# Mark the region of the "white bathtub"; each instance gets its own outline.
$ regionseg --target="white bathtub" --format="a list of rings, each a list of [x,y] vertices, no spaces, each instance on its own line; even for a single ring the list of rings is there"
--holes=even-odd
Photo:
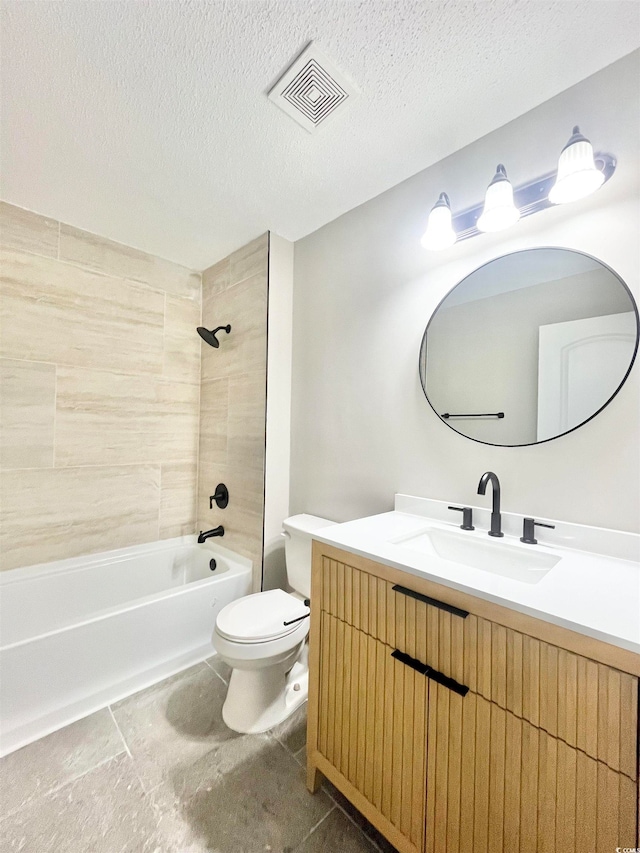
[[[214,543],[197,544],[194,536],[181,538],[0,573],[0,756],[10,752],[80,718],[212,655],[211,637],[218,611],[226,604],[251,591],[251,562]],[[214,557],[218,566],[212,573],[209,564]]]

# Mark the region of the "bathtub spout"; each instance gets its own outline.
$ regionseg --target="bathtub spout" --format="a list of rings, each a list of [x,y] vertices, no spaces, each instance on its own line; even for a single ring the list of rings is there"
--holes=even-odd
[[[201,544],[205,542],[208,538],[219,536],[221,537],[224,536],[224,528],[221,524],[219,526],[209,531],[204,532],[200,531],[197,542]]]

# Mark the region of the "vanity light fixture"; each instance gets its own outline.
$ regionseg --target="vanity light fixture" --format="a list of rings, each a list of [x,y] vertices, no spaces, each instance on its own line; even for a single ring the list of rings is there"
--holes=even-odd
[[[560,154],[557,171],[547,173],[527,183],[514,188],[508,179],[504,165],[499,164],[493,179],[487,189],[485,201],[452,216],[449,199],[446,193],[441,193],[436,204],[430,212],[426,230],[421,240],[422,246],[429,250],[440,250],[485,232],[495,232],[509,227],[521,219],[550,207],[583,198],[596,190],[610,179],[615,172],[617,161],[611,154],[600,152],[594,154],[591,143],[580,132],[579,127],[575,126],[571,137]]]
[[[495,174],[487,189],[483,212],[478,219],[477,226],[481,232],[495,232],[508,228],[520,219],[520,212],[514,203],[513,188],[507,177],[504,165],[498,164]]]
[[[429,215],[426,230],[421,240],[423,247],[429,250],[439,250],[447,248],[455,243],[457,238],[454,230],[452,226],[452,217],[449,199],[446,193],[442,192]]]
[[[603,172],[598,169],[595,162],[592,145],[580,132],[579,126],[575,126],[571,137],[563,149],[559,158],[556,181],[549,193],[549,200],[554,204],[561,204],[571,202],[585,197],[596,191],[605,181]]]

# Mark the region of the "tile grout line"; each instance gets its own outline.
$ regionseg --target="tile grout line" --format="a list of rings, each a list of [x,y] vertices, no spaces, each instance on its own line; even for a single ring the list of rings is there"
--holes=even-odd
[[[105,469],[106,468],[112,469],[125,468],[159,467],[161,463],[152,461],[136,462],[124,463],[120,462],[114,463],[100,463],[64,465],[57,466],[57,470]],[[11,468],[4,467],[3,471],[21,471],[44,470],[50,470],[51,466],[45,469],[42,465],[33,467]],[[189,460],[185,459],[176,459],[175,464],[188,464]]]
[[[337,809],[343,813],[343,814],[369,843],[375,849],[373,850],[381,851],[381,849],[377,843],[371,838],[367,834],[364,830],[355,820],[340,804],[337,800],[335,800],[329,791],[322,787],[323,790],[334,804]]]
[[[365,831],[345,809],[333,797],[329,791],[322,787],[321,790],[329,799],[334,804],[324,816],[310,831],[302,840],[298,846],[302,846],[305,842],[317,829],[324,820],[336,809],[342,813],[355,828],[359,834],[363,837],[373,850],[382,853],[381,849],[374,839],[370,837]],[[297,757],[301,753],[307,748],[303,746],[295,752],[291,751],[271,730],[266,733],[270,739],[283,748],[288,755],[292,757],[300,767],[304,767]]]
[[[28,805],[32,803],[36,800],[46,798],[61,791],[66,787],[74,784],[96,770],[106,765],[124,755],[124,751],[120,751],[115,754],[104,759],[75,776],[74,776],[59,784],[55,784],[50,788],[45,791],[38,792],[33,796],[22,802],[15,808],[0,817],[0,823],[9,818],[15,815]]]
[[[336,808],[335,802],[334,804],[327,812],[312,828],[301,840],[294,850],[302,847],[305,843],[311,836]]]
[[[52,428],[53,426],[52,445],[52,468],[56,468],[57,424],[58,387],[58,365],[54,363],[54,388],[53,411],[53,421]]]
[[[275,727],[267,731],[267,734],[277,743],[284,748],[288,755],[289,755],[301,766],[303,766],[301,762],[297,759],[297,755],[301,752],[306,749],[306,745],[302,747],[298,750],[294,751],[282,740],[275,734],[273,732],[278,728],[278,724]]]
[[[1,356],[0,358],[4,361],[16,361],[23,362],[29,364],[43,364],[53,366],[57,366],[57,362],[48,361],[39,359],[22,358],[14,356]]]
[[[196,465],[196,473],[193,500],[191,507],[194,514],[193,523],[193,533],[195,534],[198,529],[200,472],[201,439],[202,433],[202,346],[200,343],[198,351],[198,399],[197,412],[198,416],[197,423],[197,442],[196,457],[195,461]],[[203,318],[203,278],[202,271],[199,275],[200,279],[200,323],[202,326]]]
[[[167,309],[167,293],[163,291],[163,312],[162,335],[162,364],[160,376],[164,378],[165,376],[165,367],[166,355],[165,351],[166,343]]]
[[[157,463],[158,467],[158,474],[159,478],[158,485],[158,501],[157,524],[157,541],[161,541],[161,527],[162,505],[162,484],[163,478],[162,474],[163,470],[163,463],[161,460]]]
[[[58,247],[55,255],[47,254],[28,248],[24,248],[5,242],[0,241],[0,248],[9,252],[16,252],[61,263],[81,270],[87,273],[116,280],[131,285],[145,291],[151,291],[159,295],[163,294],[172,297],[186,299],[192,302],[197,300],[193,297],[180,292],[175,292],[159,285],[155,285],[151,282],[114,272],[109,272],[96,266],[92,266],[83,261],[62,257],[60,251],[60,222],[59,226]]]
[[[55,255],[38,252],[30,248],[26,248],[3,241],[0,238],[0,250],[9,253],[18,253],[44,259],[51,261],[57,261],[58,259]]]
[[[54,367],[54,387],[52,437],[52,455],[51,468],[56,468],[56,424],[58,379],[57,370],[58,366],[56,362],[39,362],[41,363],[52,364]],[[57,235],[56,256],[51,260],[60,260],[61,225],[60,221],[57,221]],[[17,360],[29,362],[33,363],[33,360],[23,359],[15,359]],[[27,470],[39,470],[43,466],[34,466],[34,469]],[[45,255],[37,255],[40,257],[52,257]],[[21,469],[12,469],[16,471]]]
[[[228,682],[224,679],[222,675],[215,670],[213,666],[209,663],[207,659],[206,659],[202,662],[207,665],[212,672],[227,686],[228,686]]]
[[[140,278],[120,272],[105,270],[101,267],[79,259],[63,257],[61,249],[61,235],[62,225],[73,230],[80,235],[80,240],[86,240],[86,236],[96,238],[100,241],[106,241],[116,253],[127,255],[127,250],[132,250],[140,255],[137,260],[141,260],[148,265],[150,261],[153,268],[155,261],[160,261],[170,267],[171,281],[175,275],[175,281],[182,280],[182,286],[186,275],[187,280],[195,274],[201,278],[202,272],[190,268],[164,257],[139,250],[124,243],[120,243],[93,232],[86,231],[30,210],[5,202],[12,208],[32,214],[38,219],[50,222],[57,233],[56,238],[55,254],[51,255],[18,245],[0,239],[0,246],[9,251],[15,251],[69,264],[91,273],[95,273],[145,286],[150,289],[170,295],[193,300],[192,296],[183,296],[182,292],[177,293],[164,287],[155,286],[149,279],[149,275]]]
[[[124,369],[109,367],[85,365],[64,361],[49,361],[39,358],[24,358],[17,356],[11,355],[9,356],[1,356],[3,360],[17,361],[32,364],[42,364],[59,366],[69,370],[88,371],[111,374],[121,377],[138,377],[147,380],[154,379],[192,387],[199,386],[199,381],[191,381],[183,379],[175,379],[169,376],[163,376],[161,372],[157,371],[128,371]]]
[[[246,283],[252,279],[260,277],[266,275],[266,271],[258,271],[247,276],[234,282],[229,284],[222,292],[226,293],[234,288]]]
[[[108,709],[114,724],[119,734],[125,748],[127,754],[133,761],[133,757],[127,742],[117,721],[113,712],[112,706],[109,704]]]

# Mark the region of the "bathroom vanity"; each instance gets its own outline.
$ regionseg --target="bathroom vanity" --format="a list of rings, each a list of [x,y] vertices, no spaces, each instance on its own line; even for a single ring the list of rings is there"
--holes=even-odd
[[[521,517],[504,514],[506,536],[487,547],[488,512],[474,508],[476,531],[460,531],[445,503],[396,496],[396,511],[336,526],[314,534],[307,773],[309,790],[317,790],[322,773],[403,853],[463,853],[591,851],[602,853],[638,846],[638,680],[640,676],[640,576],[635,535],[559,523],[538,546],[519,543]]]

